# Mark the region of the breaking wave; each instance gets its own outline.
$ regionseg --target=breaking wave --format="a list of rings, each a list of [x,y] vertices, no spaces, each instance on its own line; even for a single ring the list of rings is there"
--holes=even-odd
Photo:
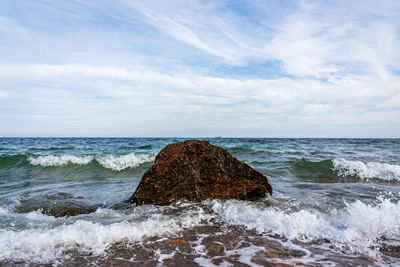
[[[329,213],[325,214],[315,210],[308,210],[302,209],[296,212],[269,207],[260,207],[248,202],[231,200],[224,202],[216,200],[212,201],[212,208],[214,212],[222,221],[231,225],[243,226],[248,229],[255,230],[260,233],[273,235],[277,234],[292,240],[297,240],[303,242],[317,242],[320,240],[329,240],[328,246],[337,250],[347,250],[351,253],[360,252],[375,256],[378,252],[372,248],[381,246],[377,241],[384,237],[399,239],[400,235],[400,227],[398,223],[400,220],[400,203],[394,203],[389,200],[380,198],[378,205],[366,204],[358,200],[347,205],[345,210],[333,210]]]
[[[87,252],[97,255],[103,254],[110,245],[119,242],[130,242],[139,241],[147,237],[173,234],[183,229],[195,226],[210,218],[211,217],[199,209],[196,213],[190,212],[185,212],[173,218],[169,216],[144,210],[138,209],[131,214],[121,214],[121,212],[107,209],[98,209],[93,216],[104,217],[111,219],[119,219],[123,216],[125,220],[108,224],[108,225],[85,220],[78,220],[71,224],[65,224],[50,228],[27,229],[20,231],[7,230],[0,232],[0,260],[5,260],[10,259],[15,260],[41,262],[50,262],[57,258],[62,257],[71,250],[76,250],[80,252]],[[30,220],[47,222],[52,221],[57,221],[54,217],[41,214],[37,212],[30,212],[25,217]],[[143,213],[151,213],[147,219],[143,219]],[[143,207],[142,209],[151,209],[151,207]]]
[[[370,162],[364,163],[360,161],[354,161],[346,160],[342,158],[338,158],[333,160],[333,168],[337,171],[339,175],[344,176],[356,176],[362,179],[369,179],[376,178],[389,181],[395,180],[400,181],[400,165],[393,165],[385,163],[374,162]]]
[[[119,156],[108,155],[104,156],[99,156],[87,155],[83,156],[67,155],[56,156],[52,155],[45,156],[31,157],[28,158],[29,163],[33,165],[38,165],[46,167],[55,166],[64,166],[70,164],[82,165],[86,165],[94,161],[98,162],[102,167],[116,171],[120,171],[128,168],[132,168],[136,167],[145,162],[150,162],[154,159],[154,155],[146,154],[138,154],[130,153],[130,154]]]
[[[85,165],[89,163],[93,160],[94,156],[83,156],[65,155],[59,156],[47,155],[49,156],[29,157],[28,160],[32,165],[40,165],[45,167],[54,166],[61,166],[69,164]]]
[[[393,165],[385,163],[373,162],[368,162],[354,161],[348,160],[341,158],[336,158],[332,160],[324,160],[315,162],[304,159],[295,162],[295,166],[308,174],[317,174],[321,176],[330,177],[352,177],[360,179],[377,179],[389,181],[400,181],[400,165]]]

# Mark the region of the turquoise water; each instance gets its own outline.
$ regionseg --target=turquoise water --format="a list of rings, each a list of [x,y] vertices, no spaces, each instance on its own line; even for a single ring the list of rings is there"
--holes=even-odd
[[[92,264],[122,258],[128,263],[143,264],[147,255],[153,259],[148,265],[166,264],[180,259],[183,249],[164,251],[163,240],[174,238],[194,239],[187,243],[188,263],[210,266],[216,262],[264,266],[273,263],[305,263],[315,265],[359,264],[370,265],[400,264],[400,139],[228,139],[222,138],[208,139],[211,143],[225,148],[235,156],[266,175],[274,190],[274,196],[255,202],[210,200],[199,203],[177,203],[167,207],[147,205],[138,208],[124,202],[133,193],[143,174],[151,165],[157,153],[168,144],[185,140],[181,138],[0,138],[0,262],[7,264]],[[233,243],[242,244],[231,248],[220,239],[225,250],[216,256],[209,251],[204,236],[216,236],[217,233],[228,235]],[[288,254],[267,255],[266,248],[272,247],[271,242],[282,251],[294,251]],[[115,256],[114,246],[125,249],[123,255]],[[217,227],[210,232],[199,230],[210,226]],[[138,251],[138,244],[147,249]]]

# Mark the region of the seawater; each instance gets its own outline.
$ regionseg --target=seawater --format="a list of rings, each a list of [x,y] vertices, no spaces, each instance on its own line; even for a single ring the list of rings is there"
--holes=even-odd
[[[313,266],[342,265],[379,266],[400,265],[400,139],[273,139],[219,138],[207,139],[213,144],[225,148],[235,156],[267,176],[275,193],[255,202],[231,200],[209,200],[201,202],[180,202],[164,207],[151,205],[135,206],[125,202],[133,193],[145,171],[150,167],[157,153],[168,144],[185,140],[181,138],[0,138],[0,265],[150,265],[172,265],[228,266],[232,265],[267,266],[283,263],[291,265],[306,264]],[[53,217],[51,210],[68,211],[71,207],[88,211],[74,216]]]

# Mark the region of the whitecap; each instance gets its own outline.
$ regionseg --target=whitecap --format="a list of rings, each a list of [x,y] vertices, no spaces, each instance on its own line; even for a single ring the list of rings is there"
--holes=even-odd
[[[212,209],[222,221],[232,225],[242,225],[247,228],[255,230],[261,233],[273,233],[293,239],[308,239],[317,238],[329,228],[329,224],[320,213],[313,213],[305,210],[301,210],[297,212],[290,213],[276,208],[262,208],[247,202],[233,200],[229,200],[225,202],[214,200],[212,204]]]
[[[57,156],[51,155],[47,155],[49,156],[29,157],[28,160],[32,165],[40,165],[45,167],[54,166],[61,166],[69,164],[85,165],[89,163],[93,160],[93,156],[88,155],[84,156],[66,155]]]
[[[110,155],[99,157],[96,159],[103,167],[114,170],[119,171],[123,170],[127,168],[133,168],[143,163],[152,161],[154,159],[154,155],[144,154],[139,154],[137,155],[133,153],[128,154],[120,156],[116,156]]]
[[[55,166],[64,166],[68,164],[85,165],[90,163],[95,159],[102,167],[116,171],[120,171],[129,168],[133,168],[139,166],[140,164],[154,160],[154,154],[138,154],[130,153],[130,154],[118,156],[110,155],[99,156],[91,155],[84,155],[80,156],[70,155],[63,155],[57,156],[53,155],[33,157],[29,157],[28,160],[32,165],[38,165],[46,167]]]
[[[367,179],[376,178],[389,181],[394,180],[400,181],[400,165],[393,165],[385,163],[374,162],[370,162],[364,163],[360,161],[354,161],[346,160],[342,158],[338,158],[333,160],[334,170],[338,172],[339,175],[344,176],[356,176],[362,179]]]

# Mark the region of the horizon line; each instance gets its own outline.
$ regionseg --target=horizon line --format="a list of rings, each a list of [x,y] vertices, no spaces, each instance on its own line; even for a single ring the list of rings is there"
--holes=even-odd
[[[0,136],[0,138],[40,138],[66,138],[64,139],[71,138],[77,138],[75,139],[84,138],[93,138],[93,139],[97,138],[101,139],[105,138],[116,139],[120,138],[121,139],[138,138],[136,139],[145,138],[149,138],[154,139],[158,138],[167,139],[177,138],[182,139],[192,139],[190,138],[197,139],[400,139],[400,137],[227,137],[217,136],[211,137],[189,136],[190,137],[174,136],[155,136],[151,137],[141,136],[123,136],[119,137],[115,136]]]

